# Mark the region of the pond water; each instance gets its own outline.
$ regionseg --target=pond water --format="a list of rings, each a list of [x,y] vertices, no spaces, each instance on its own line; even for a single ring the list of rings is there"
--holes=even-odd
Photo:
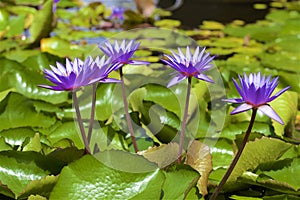
[[[179,9],[173,11],[171,18],[175,19],[179,19],[183,25],[191,27],[198,27],[203,20],[213,20],[218,21],[223,23],[227,23],[237,19],[243,20],[247,22],[254,22],[259,19],[263,19],[266,14],[268,13],[267,9],[262,10],[258,10],[253,7],[254,3],[267,3],[270,1],[257,2],[259,1],[235,0],[186,0]],[[161,0],[159,4],[160,7],[170,7],[170,1],[165,0]]]
[[[266,3],[270,2],[269,0],[263,1],[236,0],[154,0],[158,7],[163,8],[171,8],[175,4],[181,5],[180,7],[172,11],[172,16],[169,18],[177,19],[181,21],[184,26],[189,27],[198,27],[203,20],[213,20],[218,21],[223,23],[227,23],[232,21],[236,19],[242,20],[248,22],[254,22],[259,19],[263,19],[268,12],[268,10],[266,9],[259,10],[254,8],[254,3]],[[122,6],[127,8],[136,9],[135,5],[134,0],[102,0],[103,3],[108,6]],[[94,0],[85,0],[85,2],[91,2]],[[178,3],[179,2],[183,4]]]

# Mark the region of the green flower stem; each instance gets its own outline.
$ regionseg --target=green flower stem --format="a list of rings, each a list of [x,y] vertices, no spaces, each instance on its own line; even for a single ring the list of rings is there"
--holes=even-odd
[[[253,108],[252,110],[252,114],[251,118],[250,123],[247,130],[242,143],[238,150],[238,151],[234,158],[225,174],[217,187],[212,195],[209,200],[215,200],[217,197],[221,189],[231,174],[239,159],[245,147],[251,132],[252,128],[253,127],[257,111],[257,108]]]
[[[188,114],[188,110],[190,97],[191,87],[191,77],[189,77],[188,80],[187,90],[186,97],[184,112],[183,121],[182,120],[181,130],[180,139],[178,155],[178,163],[181,163],[182,159],[182,155],[184,143],[186,127]]]
[[[124,78],[122,70],[122,68],[119,69],[119,70],[121,82],[122,92],[123,101],[124,105],[125,114],[128,127],[129,131],[131,136],[132,142],[135,152],[138,152],[138,147],[136,141],[135,134],[133,128],[132,121],[131,123],[131,118],[129,114],[129,110],[128,101],[127,101],[125,85]]]
[[[92,84],[92,101],[91,110],[90,119],[88,133],[88,138],[87,136],[88,143],[90,143],[92,134],[93,127],[94,121],[95,111],[96,99],[96,95],[97,83],[93,83],[95,84]]]
[[[85,152],[88,154],[90,154],[91,153],[88,140],[87,139],[83,125],[83,122],[81,117],[78,101],[77,95],[75,90],[74,92],[72,92],[73,99],[74,105],[76,112],[77,119],[79,126],[81,134],[84,144],[85,148]]]

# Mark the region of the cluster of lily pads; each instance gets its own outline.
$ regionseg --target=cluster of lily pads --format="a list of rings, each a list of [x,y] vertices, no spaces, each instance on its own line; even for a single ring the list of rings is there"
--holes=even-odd
[[[39,1],[1,2],[0,45],[0,193],[0,198],[27,199],[183,199],[215,198],[219,190],[221,198],[241,199],[252,197],[258,199],[297,199],[300,191],[299,174],[299,70],[299,33],[300,5],[296,2],[273,2],[270,6],[271,10],[265,19],[251,25],[238,20],[227,25],[206,20],[199,28],[192,30],[180,30],[180,21],[165,19],[148,22],[157,27],[169,27],[173,31],[155,28],[144,30],[139,29],[116,35],[115,30],[103,29],[100,21],[109,19],[106,8],[101,4],[90,4],[80,8],[74,1],[59,1],[54,14],[52,0],[43,4]],[[211,73],[213,63],[219,68],[228,99],[216,86],[219,82]],[[121,41],[128,39],[123,43],[92,44],[108,37]],[[192,143],[180,145],[180,137],[173,141],[181,133],[186,143],[192,137]],[[125,21],[136,14],[132,12],[125,12]],[[197,50],[195,43],[208,48]],[[140,126],[130,130],[130,122]],[[56,84],[50,84],[44,77],[43,71],[48,79]],[[268,75],[279,76],[280,80],[274,79]],[[235,104],[226,106],[224,100]],[[134,18],[143,23],[143,18]],[[64,8],[75,8],[70,12]],[[219,118],[225,112],[223,121]],[[206,51],[218,56],[210,56]],[[240,157],[233,160],[234,154]],[[120,63],[114,61],[124,58]],[[187,39],[187,35],[195,40]]]

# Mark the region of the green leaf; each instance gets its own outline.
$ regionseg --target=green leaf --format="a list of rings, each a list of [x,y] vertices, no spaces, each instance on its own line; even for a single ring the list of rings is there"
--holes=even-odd
[[[10,18],[8,27],[8,31],[6,35],[8,37],[14,37],[22,34],[23,33],[25,20],[25,15],[23,14],[24,15],[15,16]]]
[[[14,197],[18,197],[18,196],[31,181],[36,180],[42,179],[44,177],[48,175],[47,173],[40,168],[33,162],[26,162],[28,163],[21,162],[17,162],[16,158],[0,155],[0,178],[3,188],[5,185],[14,193]]]
[[[55,55],[63,58],[66,57],[71,58],[69,59],[79,58],[83,58],[86,52],[85,53],[86,49],[81,45],[81,46],[75,44],[71,44],[71,42],[61,39],[57,37],[53,37],[49,38],[43,38],[41,41],[41,51],[43,52],[47,52],[53,55]]]
[[[12,128],[31,126],[34,127],[48,127],[55,123],[55,119],[53,117],[47,116],[42,113],[34,112],[33,107],[32,101],[23,96],[19,94],[15,93],[11,93],[8,98],[8,102],[4,112],[0,115],[0,119],[1,123],[0,126],[0,130],[2,130]]]
[[[296,116],[297,112],[298,104],[298,94],[295,92],[289,91],[287,91],[284,93],[275,100],[271,102],[270,101],[270,105],[282,119],[285,125],[284,126],[273,120],[274,131],[276,135],[281,136],[285,135],[288,136],[292,136],[295,128],[295,124],[294,120]],[[275,90],[276,93],[280,90]]]
[[[208,194],[207,188],[208,182],[208,177],[212,169],[212,156],[210,153],[210,149],[208,146],[201,142],[196,140],[193,140],[190,144],[188,148],[185,163],[190,166],[198,172],[201,176],[198,181],[197,184],[197,189],[198,187],[200,193],[204,196]]]
[[[165,87],[159,85],[149,84],[150,85],[146,85],[147,95],[145,96],[145,100],[150,101],[151,101],[160,105],[164,108],[170,111],[175,113],[177,116],[181,116],[180,99],[177,98],[182,98],[175,95],[178,94],[183,94],[186,88],[181,87],[177,88],[176,89],[176,93],[172,91],[172,90]]]
[[[4,99],[5,99],[7,95],[11,92],[15,92],[15,89],[13,88],[9,89],[8,89],[0,92],[0,102]]]
[[[238,135],[242,133],[244,131],[246,131],[249,124],[249,122],[231,122],[231,124],[230,124],[223,129],[220,135],[220,137],[223,137],[232,140]],[[271,134],[271,128],[267,123],[255,122],[253,128],[252,127],[252,132],[256,132],[264,134],[266,136],[272,135]],[[242,118],[242,113],[238,115],[235,116]]]
[[[9,13],[6,9],[2,8],[0,10],[0,31],[4,31],[5,30],[7,25],[8,25],[9,21]],[[1,38],[1,33],[0,36]]]
[[[168,166],[177,161],[178,155],[179,147],[178,143],[171,143],[167,144],[163,144],[157,147],[153,147],[149,148],[146,150],[138,152],[138,154],[143,156],[144,157],[148,160],[152,162],[157,163],[158,167],[163,168]]]
[[[4,138],[0,136],[0,151],[3,151],[12,150],[12,147],[8,144],[6,143]]]
[[[107,167],[92,156],[84,156],[84,157],[64,168],[50,196],[50,200],[59,199],[132,199],[159,199],[164,178],[162,172],[157,169],[153,171],[145,173],[128,173],[120,171]]]
[[[33,56],[34,56],[40,53],[39,51],[34,49],[35,50],[12,50],[5,53],[3,55],[8,59],[16,61],[20,63],[26,60],[28,57]]]
[[[28,198],[28,200],[47,200],[47,198],[39,195],[30,195]]]
[[[215,21],[209,21],[205,20],[201,23],[203,24],[199,27],[202,29],[213,30],[222,30],[224,29],[224,25],[222,23]]]
[[[57,143],[59,141],[64,139],[68,139],[72,141],[75,145],[76,147],[80,149],[84,147],[80,135],[79,129],[74,121],[71,122],[67,122],[63,123],[50,132],[48,136],[47,137],[49,141],[53,144]]]
[[[6,143],[10,144],[12,146],[18,146],[22,145],[26,138],[30,138],[32,139],[35,134],[35,133],[32,129],[25,127],[21,127],[23,128],[19,128],[4,130],[0,132],[0,137],[1,135],[4,139],[5,138]]]
[[[225,27],[224,32],[232,36],[240,37],[244,37],[248,35],[252,38],[257,40],[260,41],[268,42],[269,41],[273,41],[276,37],[276,33],[280,31],[281,27],[279,26],[272,25],[266,24],[268,25],[262,24],[249,24],[245,26],[243,26],[229,25]]]
[[[40,152],[42,150],[42,146],[40,141],[40,137],[39,133],[36,133],[31,140],[25,147],[24,145],[23,151],[31,151]]]
[[[31,194],[38,194],[43,196],[44,197],[49,197],[50,193],[57,182],[58,176],[56,176],[50,175],[52,176],[47,176],[39,180],[34,180],[29,183],[22,192],[19,196],[19,198],[25,198],[29,196]],[[33,200],[33,197],[32,198]]]
[[[187,166],[175,166],[165,172],[165,175],[166,179],[163,186],[163,200],[167,200],[171,199],[173,200],[178,199],[185,199],[185,198],[190,190],[195,184],[196,182],[199,178],[199,174],[193,170],[188,168]]]
[[[299,180],[300,174],[300,159],[298,158],[297,158],[293,160],[294,161],[290,164],[291,165],[280,170],[273,171],[266,171],[262,173],[272,178],[273,180],[281,182],[283,184],[287,184],[293,188],[294,190],[299,192],[300,195],[300,178]]]
[[[274,11],[269,13],[266,17],[266,19],[276,22],[280,24],[281,24],[292,18],[293,18],[293,12],[285,10],[276,10]]]
[[[261,198],[253,197],[243,196],[234,195],[230,196],[230,199],[239,200],[264,200]]]
[[[103,163],[107,166],[114,169],[121,171],[127,172],[142,173],[156,170],[157,168],[157,164],[150,162],[145,158],[143,156],[131,153],[122,150],[116,150],[112,149],[112,150],[105,151],[101,151],[93,155],[99,160],[99,161]]]
[[[209,147],[212,155],[213,160],[212,161],[214,170],[218,169],[219,168],[224,168],[228,166],[231,162],[233,158],[234,153],[233,152],[233,146],[232,141],[222,138],[216,139],[212,139],[206,138],[205,141],[205,145],[206,143]]]
[[[161,19],[163,20],[155,21],[154,25],[160,27],[168,28],[172,28],[180,26],[181,22],[179,20],[165,19]]]
[[[231,175],[228,180],[228,184],[230,181],[231,183],[235,182],[238,177],[248,170],[254,170],[259,164],[271,161],[278,159],[281,155],[291,147],[291,145],[282,141],[278,139],[263,137],[262,138],[251,141],[247,143],[245,148],[240,158]]]
[[[39,41],[43,38],[48,36],[52,29],[53,14],[52,9],[53,5],[53,1],[51,0],[47,0],[43,5],[41,10],[40,10],[35,14],[33,23],[31,25],[29,30],[31,34],[30,41],[31,43],[35,43]]]
[[[64,92],[60,92],[39,88],[38,85],[47,83],[46,80],[40,72],[36,71],[29,70],[25,67],[18,63],[10,60],[4,59],[0,59],[1,66],[0,69],[0,91],[1,91],[13,88],[18,92],[30,98],[34,99],[38,99],[50,102],[55,104],[63,102],[67,100],[68,93]]]
[[[113,114],[115,112],[122,108],[123,110],[123,102],[120,93],[120,87],[116,84],[107,84],[103,83],[98,85],[96,93],[97,100],[96,101],[96,106],[95,119],[99,120],[104,121],[110,118]],[[84,91],[80,97],[79,98],[79,105],[81,108],[81,114],[83,119],[89,119],[90,117],[90,111],[92,94],[91,87],[85,87]],[[64,110],[64,117],[73,118],[74,118],[75,114],[75,109],[71,108],[72,109],[69,108]]]
[[[272,54],[267,53],[263,53],[260,55],[259,56],[261,60],[261,64],[266,66],[270,68],[276,69],[289,72],[298,73],[300,72],[298,65],[300,59],[299,57],[297,58],[296,56],[299,56],[299,53],[292,53],[281,51],[280,52]]]

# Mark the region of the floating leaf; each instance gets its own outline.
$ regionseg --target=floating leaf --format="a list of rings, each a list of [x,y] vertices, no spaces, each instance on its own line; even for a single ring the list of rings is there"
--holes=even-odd
[[[287,91],[272,102],[270,104],[272,107],[281,118],[283,121],[285,125],[284,126],[272,120],[275,134],[279,136],[283,136],[284,134],[291,137],[295,128],[294,120],[296,116],[297,112],[298,102],[298,96],[296,92],[288,91]]]
[[[28,200],[47,200],[47,198],[39,195],[30,195],[28,198]]]
[[[40,53],[38,50],[12,50],[10,51],[9,51],[3,54],[6,58],[12,60],[16,61],[20,63],[24,61],[29,57],[32,56],[34,56]]]
[[[244,196],[233,195],[229,197],[231,198],[229,199],[238,200],[264,200],[261,198],[254,197]]]
[[[19,63],[9,60],[0,58],[1,67],[0,68],[0,91],[1,91],[13,88],[18,92],[30,98],[34,99],[38,99],[46,101],[53,103],[61,103],[67,100],[68,93],[64,92],[60,92],[49,90],[43,89],[38,87],[39,84],[45,84],[46,82],[41,73],[37,71],[28,70],[28,69]]]
[[[300,159],[297,158],[293,160],[294,161],[290,164],[291,165],[280,170],[273,171],[266,171],[262,173],[270,177],[274,180],[278,181],[282,183],[285,183],[292,187],[294,190],[299,192],[300,195],[300,178],[299,180],[300,174]]]
[[[197,171],[198,171],[201,176],[197,182],[197,186],[201,194],[204,196],[208,194],[207,188],[208,182],[208,177],[210,173],[212,170],[212,156],[211,156],[209,147],[201,142],[196,140],[193,140],[190,144],[187,151],[186,159],[185,163],[193,168]]]
[[[24,145],[23,151],[32,151],[39,152],[43,149],[42,148],[40,140],[40,136],[39,133],[36,133],[31,140],[25,147]]]
[[[0,151],[3,151],[12,150],[12,147],[8,144],[6,143],[4,138],[0,136]]]
[[[281,51],[279,52],[274,54],[264,53],[259,56],[261,59],[261,64],[271,68],[288,72],[296,73],[300,73],[300,69],[298,66],[300,58],[295,57],[300,54],[292,54],[288,52],[285,52]]]
[[[163,194],[164,194],[162,199],[165,200],[185,199],[185,198],[190,190],[195,184],[199,178],[199,174],[195,171],[186,167],[187,166],[175,166],[170,169],[169,169],[165,172],[165,176],[166,178],[163,187]]]
[[[30,41],[32,43],[39,42],[42,38],[47,37],[50,33],[52,29],[53,14],[52,10],[53,6],[53,1],[51,0],[47,0],[43,5],[42,9],[40,10],[35,14],[33,22],[29,30],[31,34]]]
[[[170,28],[176,27],[180,26],[181,22],[178,20],[166,19],[162,19],[164,20],[155,21],[154,25],[159,27]]]
[[[52,37],[50,38],[43,38],[41,41],[41,51],[43,52],[47,52],[54,55],[61,57],[67,57],[71,59],[78,58],[82,58],[84,55],[84,49],[80,46],[75,44],[71,44],[71,43],[65,40],[61,39],[57,37]]]
[[[8,27],[8,31],[6,35],[8,37],[14,37],[22,34],[24,29],[25,19],[25,15],[23,14],[21,15],[15,16],[11,16],[10,20],[9,21]]]
[[[2,130],[12,128],[31,126],[34,127],[48,127],[55,123],[55,119],[42,113],[34,112],[33,108],[33,104],[30,100],[25,97],[21,95],[16,93],[12,93],[6,98],[8,98],[8,102],[4,112],[0,115],[0,119],[1,123],[0,126],[0,130]]]
[[[231,162],[233,158],[233,146],[232,141],[223,138],[213,139],[206,138],[205,140],[205,144],[209,146],[211,154],[213,159],[212,162],[214,170],[218,169],[219,168],[224,168],[228,166]]]
[[[157,163],[160,168],[163,168],[168,166],[177,161],[178,155],[179,147],[178,143],[171,143],[167,144],[163,144],[157,147],[153,147],[149,148],[146,150],[138,152],[138,154],[143,156],[149,161]]]
[[[31,194],[38,194],[43,196],[43,198],[41,198],[42,199],[49,196],[49,195],[56,183],[58,178],[58,176],[56,176],[50,175],[52,176],[47,176],[39,180],[34,180],[29,183],[19,196],[19,198],[23,198],[27,197]],[[32,199],[39,199],[39,198],[33,198],[32,196]]]
[[[145,173],[127,173],[107,167],[92,156],[84,156],[84,157],[64,168],[50,196],[50,200],[59,199],[136,199],[159,199],[164,178],[162,172],[157,169],[153,171]]]
[[[221,23],[216,21],[209,21],[205,20],[201,23],[203,24],[199,27],[202,29],[213,30],[223,30],[225,26]]]
[[[34,180],[38,180],[48,175],[47,173],[40,168],[36,166],[36,164],[32,162],[27,163],[21,162],[17,162],[16,158],[0,155],[0,178],[2,185],[2,187],[6,185],[14,194],[14,197],[17,198],[18,196],[30,182]]]
[[[68,139],[72,141],[75,145],[76,147],[80,149],[83,148],[83,143],[80,136],[79,129],[76,124],[74,120],[73,122],[66,122],[62,124],[57,127],[51,132],[49,134],[47,137],[49,141],[53,144],[57,143],[59,141],[64,139]]]
[[[242,175],[245,171],[250,170],[254,170],[259,164],[271,161],[278,159],[281,155],[291,147],[291,145],[282,141],[278,139],[263,137],[262,138],[251,141],[247,143],[245,148],[240,158],[231,175],[228,180],[228,182],[235,182],[238,177]]]

